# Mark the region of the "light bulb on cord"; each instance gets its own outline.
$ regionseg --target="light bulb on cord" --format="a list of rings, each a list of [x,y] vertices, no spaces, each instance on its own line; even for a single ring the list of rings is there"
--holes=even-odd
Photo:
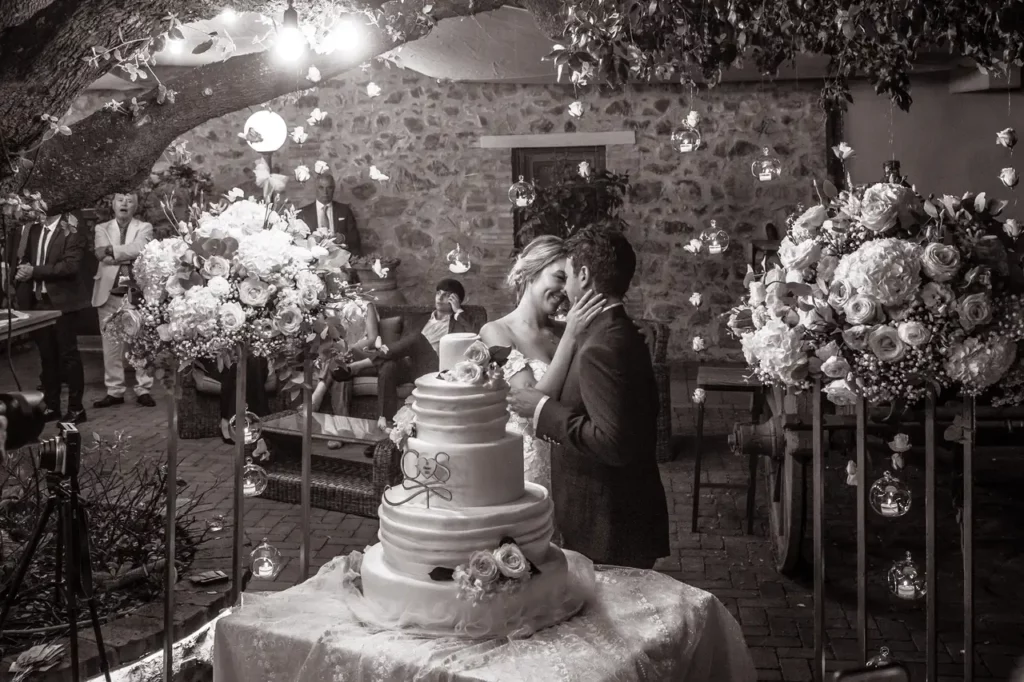
[[[306,40],[299,27],[298,13],[292,5],[293,1],[289,0],[288,7],[283,14],[282,27],[279,31],[275,43],[275,49],[279,57],[286,61],[296,61],[301,58],[306,48]]]
[[[175,54],[180,54],[183,50],[185,41],[180,39],[171,39],[166,42],[168,52]]]

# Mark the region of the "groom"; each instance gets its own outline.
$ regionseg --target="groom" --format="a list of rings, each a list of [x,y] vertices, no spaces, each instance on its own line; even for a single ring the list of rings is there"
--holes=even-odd
[[[655,456],[658,397],[650,356],[644,338],[626,313],[622,301],[636,269],[636,256],[626,237],[616,231],[585,227],[566,241],[567,256],[565,293],[573,303],[589,288],[603,295],[608,303],[580,335],[571,365],[557,401],[532,388],[511,390],[509,401],[513,410],[524,417],[533,417],[536,435],[552,444],[552,491],[557,527],[563,536],[563,547],[580,552],[597,563],[652,569],[657,559],[670,553],[667,503]]]

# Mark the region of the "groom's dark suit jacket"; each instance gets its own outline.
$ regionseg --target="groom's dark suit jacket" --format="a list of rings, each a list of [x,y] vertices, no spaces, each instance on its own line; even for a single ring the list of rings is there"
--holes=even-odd
[[[552,492],[557,525],[566,548],[580,552],[598,563],[641,566],[670,553],[668,509],[655,455],[658,396],[650,356],[644,339],[621,305],[600,314],[591,322],[579,344],[558,399],[548,399],[540,411],[536,435],[552,443]]]

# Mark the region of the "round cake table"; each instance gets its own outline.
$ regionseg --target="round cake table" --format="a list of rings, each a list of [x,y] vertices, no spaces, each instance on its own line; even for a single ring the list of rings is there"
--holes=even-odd
[[[597,566],[596,593],[590,604],[576,617],[524,639],[478,641],[456,638],[425,638],[366,625],[355,619],[348,605],[358,584],[359,553],[335,558],[308,581],[279,593],[243,595],[243,607],[217,622],[214,646],[214,682],[408,682],[424,680],[451,682],[612,682],[651,681],[753,682],[757,675],[738,623],[715,596],[653,571]],[[570,561],[588,561],[574,552],[565,552]]]

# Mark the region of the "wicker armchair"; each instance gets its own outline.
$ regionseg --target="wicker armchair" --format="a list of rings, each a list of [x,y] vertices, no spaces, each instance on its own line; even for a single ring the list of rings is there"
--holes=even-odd
[[[379,305],[378,310],[381,340],[385,345],[393,343],[399,339],[407,329],[421,329],[435,309],[432,305]],[[377,377],[371,374],[364,374],[353,379],[345,391],[348,398],[347,412],[335,408],[335,413],[345,413],[349,416],[375,420],[378,416],[378,396]],[[487,310],[483,306],[466,305],[463,314],[469,317],[476,329],[481,328],[488,320]],[[415,387],[411,382],[398,387],[398,397],[400,401],[406,399]]]
[[[670,384],[670,373],[667,357],[667,350],[670,331],[667,325],[658,321],[646,319],[634,320],[639,329],[646,339],[651,356],[659,398],[659,409],[657,423],[657,440],[656,453],[658,462],[666,462],[672,459],[671,441],[672,437],[672,414]]]
[[[221,386],[219,381],[210,377],[199,367],[179,374],[180,397],[178,399],[178,434],[180,439],[196,439],[214,437],[220,435],[220,406],[219,399]],[[287,394],[277,391],[277,378],[272,372],[266,382],[270,411],[275,413],[287,409],[293,401]]]

